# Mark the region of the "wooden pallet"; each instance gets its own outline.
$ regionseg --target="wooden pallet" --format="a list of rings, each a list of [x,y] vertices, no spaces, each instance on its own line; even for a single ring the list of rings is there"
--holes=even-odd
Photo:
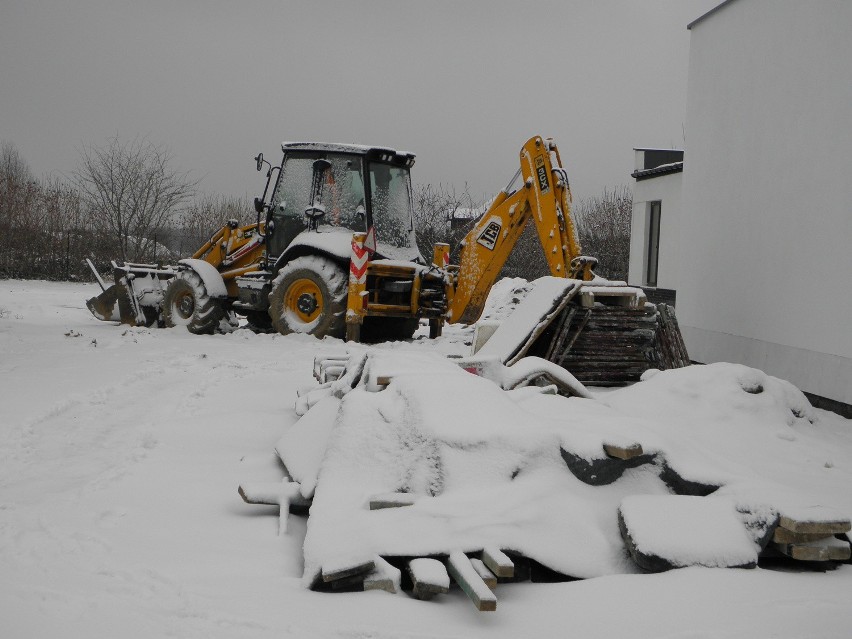
[[[624,385],[638,381],[643,373],[650,368],[668,369],[688,366],[690,362],[673,309],[665,305],[622,306],[597,304],[585,308],[581,303],[570,303],[552,323],[529,353],[542,357],[567,369],[583,384],[606,386]]]

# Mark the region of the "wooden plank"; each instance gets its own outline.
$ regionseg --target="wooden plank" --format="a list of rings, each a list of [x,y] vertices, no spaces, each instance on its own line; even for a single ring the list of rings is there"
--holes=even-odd
[[[780,522],[780,526],[792,532],[803,533],[822,533],[827,536],[840,533],[844,533],[852,530],[852,522],[848,519],[822,520],[796,520],[781,514]]]
[[[658,309],[657,322],[657,338],[661,369],[681,368],[691,364],[675,313],[674,309],[665,304],[659,304]]]
[[[485,583],[474,568],[469,558],[462,551],[454,551],[449,556],[447,568],[450,575],[468,596],[479,611],[496,611],[497,599],[493,592]]]
[[[363,590],[365,577],[363,574],[359,574],[335,580],[331,582],[331,588],[334,590]]]
[[[818,541],[788,544],[772,542],[775,549],[792,559],[804,561],[848,561],[852,556],[852,548],[848,542],[833,537],[829,537]]]
[[[832,544],[828,546],[830,559],[837,561],[847,561],[852,559],[852,548],[848,542],[843,542],[833,539]]]
[[[329,583],[342,579],[346,579],[353,576],[371,572],[375,569],[375,560],[371,560],[359,562],[344,566],[327,569],[323,566],[322,573],[322,578],[324,582]]]
[[[493,574],[499,578],[512,578],[514,575],[514,565],[511,559],[504,553],[500,549],[492,547],[483,548],[481,555],[481,559],[485,565],[491,570]]]
[[[558,326],[554,333],[552,340],[545,357],[549,361],[554,361],[554,355],[560,352],[564,342],[568,335],[573,317],[576,313],[577,307],[574,305],[569,305],[562,313]]]
[[[643,449],[641,444],[636,443],[623,447],[610,444],[604,444],[603,447],[606,454],[610,457],[624,460],[628,460],[643,455]]]
[[[417,499],[417,496],[411,493],[388,493],[372,496],[369,501],[369,506],[370,510],[377,510],[381,509],[403,507],[413,505]]]
[[[364,590],[383,590],[392,593],[396,593],[399,589],[401,577],[401,571],[382,558],[377,556],[374,560],[375,566],[374,570],[369,573],[364,577],[363,584]]]
[[[773,533],[772,541],[783,544],[787,544],[804,543],[818,541],[826,538],[825,533],[808,533],[794,532],[778,526]]]
[[[592,310],[589,308],[580,320],[571,339],[564,348],[559,357],[558,364],[562,365],[575,343],[577,342],[578,338],[584,329],[592,314]]]
[[[417,558],[410,561],[407,566],[408,572],[411,578],[414,597],[425,601],[431,599],[436,595],[449,592],[450,579],[444,564],[436,559],[430,558]]]
[[[470,558],[471,564],[483,581],[492,591],[496,589],[497,585],[497,578],[487,567],[481,559],[475,558]]]
[[[555,307],[541,319],[537,325],[526,338],[517,351],[510,357],[504,360],[506,365],[511,365],[526,355],[529,349],[535,342],[546,330],[558,314],[563,312],[566,307],[579,290],[579,286],[572,286],[572,288],[566,290],[563,296],[555,301]]]

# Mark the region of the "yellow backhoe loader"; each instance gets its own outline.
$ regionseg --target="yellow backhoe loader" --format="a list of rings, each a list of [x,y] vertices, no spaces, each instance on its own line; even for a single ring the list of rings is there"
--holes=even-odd
[[[577,298],[587,311],[572,320],[583,329],[600,307],[643,309],[643,291],[603,281],[593,275],[596,259],[583,256],[571,212],[571,191],[555,142],[536,135],[520,151],[520,169],[505,190],[501,191],[461,244],[459,265],[449,265],[449,245],[437,244],[429,261],[422,257],[416,246],[410,172],[415,155],[387,148],[321,143],[284,143],[281,165],[273,166],[260,154],[255,158],[258,171],[268,168],[264,194],[255,200],[256,222],[242,227],[232,219],[191,257],[173,266],[113,263],[115,285],[108,287],[100,280],[104,293],[86,302],[95,317],[136,325],[185,326],[194,333],[212,333],[235,313],[245,316],[253,328],[373,341],[410,338],[421,320],[429,320],[431,338],[440,335],[444,322],[472,324],[480,317],[489,291],[529,220],[535,224],[552,276],[578,279],[588,284]],[[556,344],[572,326],[566,317],[567,323],[543,337]]]

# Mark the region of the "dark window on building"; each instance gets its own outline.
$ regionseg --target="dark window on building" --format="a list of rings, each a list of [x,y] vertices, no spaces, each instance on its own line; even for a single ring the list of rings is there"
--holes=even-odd
[[[648,217],[647,258],[646,286],[657,286],[659,249],[660,225],[661,205],[660,201],[648,202]]]

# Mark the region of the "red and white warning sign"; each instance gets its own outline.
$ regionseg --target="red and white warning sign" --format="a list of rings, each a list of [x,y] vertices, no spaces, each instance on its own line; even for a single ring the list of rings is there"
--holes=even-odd
[[[367,232],[366,237],[363,244],[364,248],[372,254],[376,252],[377,248],[375,228],[374,226],[370,226]]]
[[[366,280],[366,275],[370,254],[364,243],[353,240],[352,245],[352,253],[350,263],[350,281],[363,284]]]

